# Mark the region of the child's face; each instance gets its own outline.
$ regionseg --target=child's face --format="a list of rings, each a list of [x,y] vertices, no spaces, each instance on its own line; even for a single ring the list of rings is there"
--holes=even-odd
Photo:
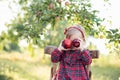
[[[72,31],[68,31],[68,35],[67,33],[66,38],[71,40],[72,42],[75,38],[76,39],[80,40],[80,47],[78,48],[83,49],[84,44],[85,42],[83,36],[81,32],[77,30],[72,30],[74,31],[70,30]]]

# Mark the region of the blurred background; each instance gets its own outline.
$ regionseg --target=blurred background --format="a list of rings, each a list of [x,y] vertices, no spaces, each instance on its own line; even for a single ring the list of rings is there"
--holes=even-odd
[[[86,30],[87,42],[87,48],[91,50],[99,50],[100,52],[99,58],[95,59],[93,59],[93,62],[91,67],[92,71],[92,80],[120,80],[120,27],[119,20],[120,22],[119,0],[0,0],[0,80],[49,80],[50,76],[50,71],[52,64],[51,65],[50,55],[46,54],[45,55],[44,49],[46,46],[51,45],[58,46],[60,41],[64,38],[64,34],[63,33],[65,28],[71,25],[78,24],[82,25],[85,29]]]

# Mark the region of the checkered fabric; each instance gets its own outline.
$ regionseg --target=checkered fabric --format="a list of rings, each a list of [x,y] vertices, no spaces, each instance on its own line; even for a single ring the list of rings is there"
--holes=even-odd
[[[74,50],[60,51],[57,49],[56,49],[52,52],[51,57],[51,61],[54,63],[60,62],[59,67],[57,73],[54,78],[54,80],[89,80],[88,75],[88,74],[87,70],[85,66],[91,64],[92,60],[92,58],[89,54],[89,50],[84,50],[82,51],[78,50]]]

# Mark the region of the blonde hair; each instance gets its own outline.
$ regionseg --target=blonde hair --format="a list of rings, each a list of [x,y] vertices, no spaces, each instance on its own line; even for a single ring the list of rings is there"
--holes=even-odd
[[[78,36],[78,38],[82,39],[83,40],[81,46],[80,44],[81,49],[84,49],[85,48],[86,40],[85,34],[85,30],[82,26],[78,25],[75,25],[71,26],[66,29],[65,30],[64,34],[66,35],[66,38],[71,36],[75,36],[73,35]]]
[[[65,30],[64,34],[67,36],[68,35],[77,35],[81,34],[84,41],[86,41],[85,34],[85,30],[82,26],[78,25],[73,25],[75,26],[71,26],[66,29]]]

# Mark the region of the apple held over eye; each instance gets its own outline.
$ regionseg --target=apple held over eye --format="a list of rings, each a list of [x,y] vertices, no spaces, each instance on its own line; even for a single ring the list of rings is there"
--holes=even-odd
[[[74,47],[79,47],[80,45],[80,40],[76,39],[75,38],[72,42]]]
[[[70,39],[66,39],[62,42],[62,46],[67,49],[67,48],[71,48],[72,42]]]

